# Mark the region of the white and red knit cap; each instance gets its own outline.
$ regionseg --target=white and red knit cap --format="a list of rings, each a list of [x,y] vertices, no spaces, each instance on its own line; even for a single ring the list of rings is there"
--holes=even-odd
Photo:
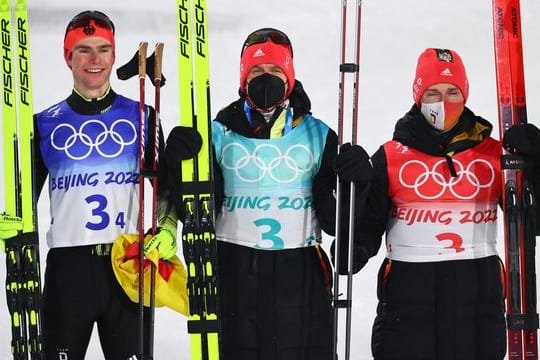
[[[293,63],[293,58],[290,46],[283,44],[277,44],[268,39],[266,42],[253,44],[245,48],[242,54],[240,64],[240,88],[243,93],[246,93],[245,84],[247,76],[253,67],[260,64],[272,64],[276,65],[284,71],[287,79],[288,87],[286,97],[288,97],[292,91],[295,81],[295,75]]]
[[[419,56],[414,80],[412,88],[413,92],[413,98],[416,104],[420,105],[422,96],[427,88],[438,83],[449,83],[455,85],[461,90],[466,103],[469,91],[469,86],[465,68],[460,56],[453,50],[445,49],[428,48]]]

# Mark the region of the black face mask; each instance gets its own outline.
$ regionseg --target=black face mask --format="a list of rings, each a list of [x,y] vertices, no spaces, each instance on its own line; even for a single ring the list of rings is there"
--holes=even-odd
[[[279,104],[285,97],[286,92],[285,87],[285,83],[278,77],[267,72],[252,79],[247,85],[247,96],[252,103],[259,108],[264,110],[269,109]]]

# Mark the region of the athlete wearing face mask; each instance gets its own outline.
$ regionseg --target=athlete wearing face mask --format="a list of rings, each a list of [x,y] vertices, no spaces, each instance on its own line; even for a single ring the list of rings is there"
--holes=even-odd
[[[272,109],[277,105],[281,103],[285,100],[287,86],[280,76],[274,75],[268,72],[264,72],[262,75],[258,75],[252,78],[246,86],[247,94],[247,98],[251,104],[253,104],[256,108],[264,111],[268,111]],[[257,65],[257,67],[262,68],[262,65]],[[270,64],[272,68],[277,66]]]
[[[443,132],[451,129],[458,121],[460,116],[464,109],[464,102],[437,101],[435,102],[422,102],[421,107],[421,112],[429,123],[436,129]],[[428,90],[433,92],[433,89]]]
[[[292,47],[284,41],[284,37],[274,37],[275,42],[270,38],[259,37],[258,35],[248,37],[242,49],[240,64],[240,94],[243,100],[243,111],[256,137],[268,137],[273,138],[281,136],[291,131],[293,127],[293,120],[304,111],[310,106],[309,99],[303,91],[300,83],[295,80]],[[274,30],[273,34],[278,34]]]
[[[384,143],[371,158],[375,175],[370,187],[366,203],[355,223],[357,227],[355,253],[373,256],[378,252],[384,234],[386,255],[379,272],[377,294],[379,300],[371,334],[373,359],[504,359],[506,349],[504,293],[504,269],[497,252],[497,213],[503,191],[501,177],[501,142],[491,136],[492,124],[466,107],[469,91],[465,68],[458,54],[454,50],[429,48],[420,54],[412,87],[414,104],[396,123],[392,139]],[[538,199],[540,187],[538,146],[540,131],[531,123],[514,127],[506,131],[503,143],[507,148],[530,157],[534,176],[530,177]]]
[[[468,82],[464,66],[461,59],[458,54],[451,50],[441,49],[435,49],[432,51],[425,51],[419,58],[417,66],[415,79],[413,83],[413,95],[416,105],[420,107],[422,113],[428,122],[437,130],[441,132],[445,132],[450,130],[457,124],[459,119],[463,112],[468,94]],[[436,57],[437,61],[433,61]]]
[[[334,165],[338,142],[337,133],[310,113],[310,102],[299,81],[295,80],[292,47],[287,35],[277,29],[265,28],[254,31],[248,36],[242,48],[240,63],[240,97],[220,111],[212,123],[216,220],[216,236],[218,247],[218,276],[221,329],[221,359],[226,360],[249,359],[296,359],[327,360],[332,358],[332,313],[330,284],[331,265],[321,245],[323,231],[333,236],[335,229],[335,197],[336,172],[354,182],[366,172],[356,168],[355,151],[348,151],[350,161],[341,162],[334,172]],[[186,128],[176,127],[168,136],[166,152],[170,165],[184,155],[197,153],[197,135]],[[180,190],[177,199],[183,199]],[[175,175],[183,171],[180,166]]]

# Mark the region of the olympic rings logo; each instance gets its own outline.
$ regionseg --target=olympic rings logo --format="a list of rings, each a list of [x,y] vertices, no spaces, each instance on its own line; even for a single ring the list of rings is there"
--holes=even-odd
[[[458,160],[452,160],[456,168],[457,177],[449,176],[447,181],[441,168],[446,162],[446,160],[441,160],[435,163],[431,169],[424,163],[418,160],[411,160],[402,165],[399,171],[399,181],[402,186],[410,189],[414,189],[416,195],[423,199],[431,200],[439,198],[447,190],[458,199],[466,200],[474,198],[480,193],[481,189],[488,188],[494,183],[496,176],[494,168],[487,160],[481,159],[475,159],[469,163],[466,167]]]
[[[252,153],[242,145],[238,143],[229,143],[222,150],[222,164],[224,168],[235,172],[236,177],[247,183],[254,183],[260,181],[267,176],[279,183],[290,183],[294,181],[304,173],[310,172],[314,165],[314,156],[308,147],[299,144],[289,147],[283,155],[281,149],[271,144],[264,144],[258,145],[254,148]]]
[[[66,123],[60,124],[54,128],[50,136],[52,147],[57,150],[62,151],[71,159],[76,160],[82,160],[87,158],[92,153],[94,149],[103,157],[108,158],[113,158],[121,154],[126,146],[133,144],[137,139],[137,132],[135,126],[129,121],[125,119],[119,119],[113,122],[109,128],[101,121],[94,118],[83,123],[78,130],[73,125]]]

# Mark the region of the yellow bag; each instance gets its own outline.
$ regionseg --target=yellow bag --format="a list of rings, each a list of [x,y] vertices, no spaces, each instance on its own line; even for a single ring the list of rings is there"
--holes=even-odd
[[[166,306],[182,314],[187,316],[189,307],[188,306],[187,290],[186,286],[187,280],[187,274],[184,265],[176,255],[167,260],[159,259],[158,251],[156,247],[146,258],[144,266],[144,285],[145,283],[144,305],[149,307],[150,301],[150,284],[151,268],[150,263],[154,263],[157,269],[155,279],[155,303],[156,307]],[[113,270],[118,281],[130,299],[135,303],[139,303],[139,287],[138,262],[139,246],[138,235],[134,234],[122,234],[116,239],[112,247],[111,256]],[[151,238],[151,234],[145,237],[145,243]]]

